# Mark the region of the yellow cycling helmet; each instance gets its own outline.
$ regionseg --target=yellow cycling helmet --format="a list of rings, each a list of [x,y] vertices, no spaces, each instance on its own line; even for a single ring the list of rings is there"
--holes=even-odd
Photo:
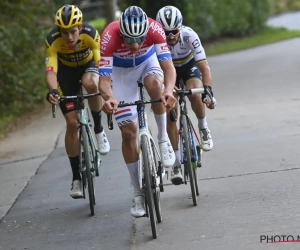
[[[56,14],[55,19],[55,25],[59,27],[60,28],[66,29],[71,28],[78,25],[82,24],[82,13],[79,8],[73,5],[65,5],[59,9]]]

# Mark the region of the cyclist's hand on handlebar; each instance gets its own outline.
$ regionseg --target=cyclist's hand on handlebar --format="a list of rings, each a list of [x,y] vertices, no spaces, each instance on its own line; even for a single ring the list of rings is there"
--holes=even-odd
[[[58,97],[58,91],[57,89],[53,89],[51,90],[50,90],[47,94],[46,98],[49,103],[57,105],[58,103],[57,99]]]
[[[202,94],[202,102],[206,104],[206,106],[210,109],[214,109],[216,107],[217,103],[216,99],[213,96],[213,94],[211,86],[209,86],[205,84],[203,84],[203,88],[205,89],[205,93]]]
[[[161,99],[164,106],[169,109],[174,109],[176,106],[177,100],[174,96],[172,92],[168,93],[170,92],[164,92],[162,93],[162,97]]]
[[[102,108],[103,111],[107,114],[114,114],[116,112],[118,105],[118,104],[115,98],[113,97],[110,98],[106,101],[105,102]]]
[[[206,106],[210,109],[214,109],[216,107],[217,103],[216,99],[213,97],[213,100],[210,102],[205,102]]]

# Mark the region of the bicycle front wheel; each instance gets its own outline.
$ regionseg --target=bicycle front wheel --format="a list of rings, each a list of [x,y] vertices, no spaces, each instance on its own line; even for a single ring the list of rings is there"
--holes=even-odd
[[[146,198],[149,214],[151,226],[152,231],[153,239],[157,239],[157,230],[154,201],[153,197],[152,182],[152,176],[150,172],[149,152],[151,149],[146,136],[142,134],[141,139],[141,140],[143,163],[144,178],[145,188]]]
[[[93,217],[94,213],[95,198],[94,189],[94,185],[92,176],[91,172],[92,166],[92,162],[91,155],[89,151],[90,150],[89,138],[85,127],[82,130],[82,135],[84,148],[84,152],[85,164],[86,168],[85,173],[87,181],[88,190],[89,196],[89,201],[91,214]]]
[[[191,153],[190,142],[191,139],[189,134],[187,117],[186,116],[182,116],[183,135],[184,145],[185,151],[184,152],[186,157],[185,158],[186,162],[185,163],[187,168],[190,184],[192,196],[193,204],[195,206],[197,206],[197,199],[195,183],[194,168],[191,157]]]

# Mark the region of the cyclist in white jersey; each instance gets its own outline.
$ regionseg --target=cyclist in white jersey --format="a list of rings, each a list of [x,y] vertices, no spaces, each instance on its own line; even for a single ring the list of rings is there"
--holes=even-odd
[[[212,81],[211,72],[206,58],[205,51],[198,36],[191,28],[182,25],[182,16],[180,11],[176,7],[170,6],[165,6],[158,11],[156,18],[156,20],[162,24],[167,38],[167,42],[177,74],[176,85],[178,88],[180,81],[183,81],[187,89],[198,88],[204,86],[208,88],[212,92]],[[210,151],[213,147],[213,141],[207,123],[205,113],[205,103],[208,108],[212,109],[216,106],[216,102],[215,98],[212,102],[207,102],[208,98],[204,95],[190,95],[188,97],[191,103],[191,107],[198,119],[198,124],[202,147],[203,151]],[[168,114],[168,123],[167,130],[174,150],[176,154],[176,161],[173,166],[173,169],[171,173],[171,180],[173,184],[177,185],[182,183],[182,176],[179,152],[178,151],[178,133],[176,123],[170,121],[170,117]]]
[[[123,108],[117,108],[119,101],[133,102],[139,99],[138,85],[137,81],[141,79],[149,95],[153,99],[162,99],[163,103],[154,103],[152,107],[158,129],[158,133],[157,138],[164,167],[172,167],[175,161],[176,157],[169,139],[167,131],[166,108],[175,108],[177,101],[172,92],[175,85],[176,74],[171,55],[167,46],[164,31],[160,24],[154,20],[147,17],[146,13],[140,8],[136,6],[130,6],[122,13],[119,21],[115,21],[109,24],[102,33],[101,40],[101,59],[99,63],[99,70],[100,80],[99,89],[105,101],[103,109],[106,113],[114,113],[116,121],[121,131],[122,137],[122,152],[129,171],[134,190],[134,195],[133,204],[131,208],[131,216],[138,217],[144,216],[145,212],[143,193],[140,188],[138,176],[138,157],[136,140],[137,134],[137,112],[135,106]],[[161,86],[164,81],[164,88]]]

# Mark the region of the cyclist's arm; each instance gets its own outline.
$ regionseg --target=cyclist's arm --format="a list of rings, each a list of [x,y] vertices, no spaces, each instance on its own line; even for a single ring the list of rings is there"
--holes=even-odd
[[[172,60],[163,60],[165,61],[160,61],[160,65],[164,73],[164,80],[165,92],[172,93],[175,86],[176,77],[176,73]]]
[[[109,76],[100,76],[99,79],[99,90],[101,94],[101,95],[105,101],[106,101],[113,98],[113,95],[111,87],[111,77]]]
[[[191,50],[192,50],[197,66],[202,74],[203,82],[203,83],[207,85],[212,86],[212,78],[210,68],[207,61],[205,51],[201,43],[201,41],[199,37],[196,32],[194,32],[191,28],[189,34],[190,32],[189,45]]]
[[[46,67],[46,80],[47,86],[49,90],[57,89],[57,70],[58,66],[57,57],[57,53],[53,46],[50,46],[47,40],[46,41],[46,63],[45,61]]]
[[[99,66],[100,58],[100,36],[98,32],[98,31],[91,26],[89,26],[91,30],[93,31],[89,32],[88,40],[87,42],[91,45],[89,45],[92,50],[94,60],[97,67]]]

